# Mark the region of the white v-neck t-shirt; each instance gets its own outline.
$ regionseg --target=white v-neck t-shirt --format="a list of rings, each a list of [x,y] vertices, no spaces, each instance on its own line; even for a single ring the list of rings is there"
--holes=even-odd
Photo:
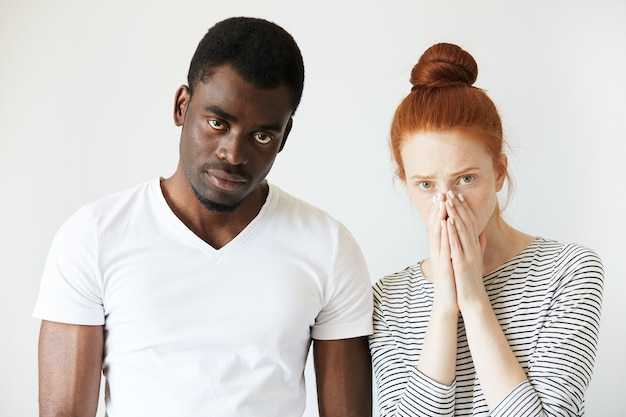
[[[81,207],[60,229],[55,237],[45,266],[34,316],[46,320],[73,324],[105,325],[105,351],[103,369],[106,380],[106,404],[108,417],[129,416],[301,416],[305,406],[304,368],[311,339],[342,339],[372,334],[372,302],[371,281],[362,253],[353,237],[342,224],[321,210],[288,194],[271,184],[266,202],[254,220],[226,246],[216,250],[190,231],[173,213],[163,197],[159,178]]]

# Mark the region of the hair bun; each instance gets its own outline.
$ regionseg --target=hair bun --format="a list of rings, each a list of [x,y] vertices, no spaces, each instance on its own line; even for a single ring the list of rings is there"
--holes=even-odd
[[[425,87],[441,87],[453,85],[464,84],[470,86],[475,82],[478,74],[478,68],[475,60],[470,54],[458,46],[453,44],[445,43],[439,43],[432,46],[425,51],[413,68],[411,74],[410,81],[414,88]]]

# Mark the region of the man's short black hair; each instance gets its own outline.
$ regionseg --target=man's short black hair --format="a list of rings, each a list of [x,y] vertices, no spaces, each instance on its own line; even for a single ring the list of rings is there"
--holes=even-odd
[[[199,44],[192,58],[188,74],[188,85],[191,95],[197,82],[206,82],[213,74],[216,68],[226,64],[231,65],[243,79],[260,88],[275,88],[282,84],[286,85],[292,90],[293,112],[298,106],[302,95],[304,79],[304,67],[301,52],[292,36],[281,27],[264,19],[247,17],[233,17],[219,22],[209,29]]]

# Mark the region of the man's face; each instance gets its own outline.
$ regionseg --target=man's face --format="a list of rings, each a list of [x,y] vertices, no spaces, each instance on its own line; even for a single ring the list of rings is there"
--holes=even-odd
[[[208,81],[196,83],[192,97],[186,88],[179,89],[176,103],[182,103],[182,112],[176,119],[176,123],[182,126],[180,146],[180,164],[190,184],[201,203],[211,211],[233,211],[254,190],[261,184],[269,172],[277,154],[283,147],[291,127],[291,117],[293,110],[290,91],[287,86],[282,85],[274,89],[259,89],[241,78],[234,69],[227,65],[217,68]]]

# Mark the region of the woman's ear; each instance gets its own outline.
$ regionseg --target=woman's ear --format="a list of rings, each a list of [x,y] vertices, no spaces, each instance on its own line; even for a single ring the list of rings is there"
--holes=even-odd
[[[191,97],[189,89],[186,85],[181,85],[177,90],[175,96],[174,117],[174,121],[176,126],[182,126],[184,122],[185,118],[186,111],[190,101]]]
[[[502,188],[504,184],[505,179],[509,176],[507,175],[508,171],[508,159],[506,154],[502,153],[499,157],[495,166],[496,172],[496,190],[499,192]]]

